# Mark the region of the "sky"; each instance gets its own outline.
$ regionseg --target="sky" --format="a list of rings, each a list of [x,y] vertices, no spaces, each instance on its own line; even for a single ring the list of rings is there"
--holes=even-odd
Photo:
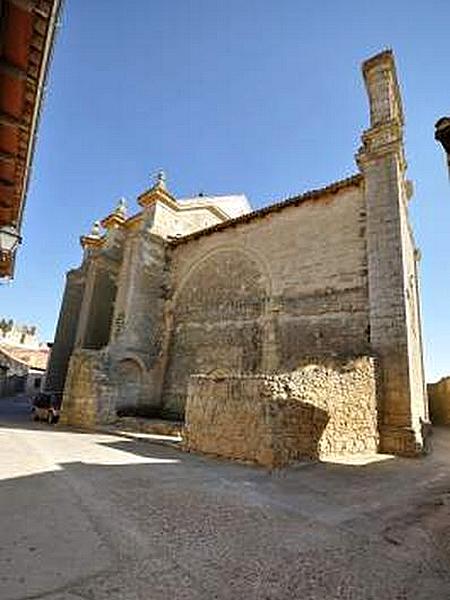
[[[127,197],[132,212],[137,208],[135,197],[151,185],[152,174],[162,168],[166,171],[168,189],[175,195],[245,193],[255,208],[338,180],[358,172],[354,159],[362,132],[368,125],[368,105],[360,69],[362,60],[388,47],[394,50],[403,98],[408,178],[414,181],[415,193],[410,206],[417,242],[422,252],[421,281],[426,370],[428,382],[450,373],[449,258],[450,188],[443,152],[434,139],[434,122],[450,112],[450,2],[446,0],[340,0],[128,0],[66,0],[56,41],[39,130],[22,232],[24,240],[17,257],[15,280],[0,287],[0,315],[39,327],[43,340],[52,341],[64,286],[65,272],[81,262],[80,235],[89,231],[93,221],[110,213],[121,196]]]

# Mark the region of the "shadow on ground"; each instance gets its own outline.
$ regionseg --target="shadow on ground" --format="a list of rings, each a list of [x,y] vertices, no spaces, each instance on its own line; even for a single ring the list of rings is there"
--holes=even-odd
[[[0,503],[2,522],[0,561],[0,597],[5,600],[43,597],[47,600],[231,599],[287,600],[292,599],[446,599],[450,598],[450,430],[438,429],[433,437],[435,453],[423,459],[397,459],[363,466],[311,463],[276,472],[181,452],[174,449],[111,435],[75,432],[27,422],[0,424]]]

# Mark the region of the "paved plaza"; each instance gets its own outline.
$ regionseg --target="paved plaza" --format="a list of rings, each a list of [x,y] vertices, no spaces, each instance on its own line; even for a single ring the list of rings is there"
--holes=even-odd
[[[382,599],[447,600],[450,596],[450,429],[435,430],[432,441],[434,452],[424,459],[388,458],[356,464],[311,463],[272,473],[258,468],[185,453],[147,440],[129,439],[117,435],[86,433],[30,422],[29,406],[23,401],[0,401],[0,599],[82,600],[239,599],[277,600]]]

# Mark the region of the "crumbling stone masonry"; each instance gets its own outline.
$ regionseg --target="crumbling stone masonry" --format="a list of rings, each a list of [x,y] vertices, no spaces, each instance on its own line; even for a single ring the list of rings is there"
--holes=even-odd
[[[320,458],[347,454],[376,452],[379,444],[377,413],[375,361],[367,356],[352,360],[341,361],[323,359],[309,364],[289,373],[254,375],[216,376],[191,375],[186,411],[186,448],[235,459],[253,461],[270,468],[283,466],[302,458]]]
[[[362,145],[356,156],[359,171],[350,178],[252,212],[244,195],[175,199],[167,189],[164,174],[160,174],[154,186],[137,198],[142,211],[128,218],[123,203],[81,240],[85,255],[81,267],[69,272],[47,379],[49,388],[64,389],[63,418],[68,422],[95,424],[114,421],[118,410],[130,407],[155,409],[168,418],[184,419],[190,376],[197,374],[208,376],[200,386],[207,386],[219,376],[241,388],[247,403],[256,397],[248,386],[271,387],[275,375],[293,382],[300,366],[329,357],[373,356],[377,358],[377,437],[379,450],[408,455],[420,452],[423,446],[423,423],[429,421],[424,381],[417,268],[419,256],[407,214],[413,186],[405,179],[406,165],[403,144],[403,112],[392,52],[385,51],[363,63],[363,73],[370,104],[370,127],[362,135]],[[354,435],[347,427],[333,447],[347,447]],[[368,431],[365,445],[359,436],[357,447],[367,449],[375,438]],[[279,402],[279,423],[284,423],[283,411],[288,407]],[[255,401],[254,411],[263,410]],[[236,377],[243,372],[248,379]]]

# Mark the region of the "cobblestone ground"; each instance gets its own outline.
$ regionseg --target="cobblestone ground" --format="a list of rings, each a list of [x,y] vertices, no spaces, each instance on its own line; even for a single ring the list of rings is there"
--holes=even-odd
[[[419,460],[391,459],[359,465],[323,463],[305,465],[272,474],[265,470],[182,453],[167,447],[111,435],[87,434],[31,422],[26,403],[0,401],[0,599],[76,600],[246,599],[251,600],[381,599],[448,600],[450,596],[450,430],[436,430],[433,437],[434,454]]]

